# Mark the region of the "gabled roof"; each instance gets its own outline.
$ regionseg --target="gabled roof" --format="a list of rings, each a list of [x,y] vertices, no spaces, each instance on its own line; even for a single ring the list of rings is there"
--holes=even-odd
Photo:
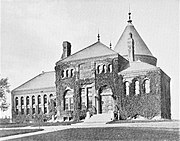
[[[157,69],[159,68],[153,65],[147,64],[149,63],[142,62],[138,60],[138,61],[131,62],[129,67],[126,67],[128,68],[120,72],[120,74],[123,73],[128,72],[137,71],[140,72],[138,71],[148,70]]]
[[[99,41],[95,43],[77,52],[66,58],[60,61],[63,62],[77,60],[83,59],[96,57],[108,55],[113,55],[117,54],[118,56],[118,53],[117,53],[105,45],[103,44]]]
[[[121,55],[124,56],[124,55],[128,55],[128,49],[127,42],[129,37],[129,33],[133,33],[132,34],[134,40],[135,52],[135,56],[136,54],[141,55],[146,55],[153,56],[149,49],[148,48],[145,43],[140,36],[136,30],[132,23],[128,23],[128,24],[125,29],[123,33],[117,43],[114,49],[117,52]]]
[[[13,90],[13,91],[26,90],[36,89],[43,88],[55,87],[55,72],[53,71],[49,71],[51,72],[43,72],[30,80],[21,85]]]

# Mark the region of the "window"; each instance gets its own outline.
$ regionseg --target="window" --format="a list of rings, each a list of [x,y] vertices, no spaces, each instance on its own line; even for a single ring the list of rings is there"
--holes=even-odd
[[[71,97],[70,99],[69,97],[70,103],[70,110],[73,110],[74,106],[73,101],[73,97]]]
[[[103,65],[102,72],[102,73],[106,73],[106,65]]]
[[[101,73],[100,72],[100,65],[98,65],[97,68],[97,74]]]
[[[50,94],[49,97],[51,100],[53,98],[53,94]]]
[[[35,114],[35,108],[32,109],[32,114]]]
[[[88,108],[92,108],[92,87],[88,87],[87,89],[88,103]]]
[[[125,93],[128,97],[129,93],[129,82],[125,82]]]
[[[26,105],[29,105],[29,96],[27,96],[26,99]]]
[[[21,106],[24,105],[24,99],[25,98],[21,97]]]
[[[26,114],[29,115],[30,113],[30,108],[27,108],[27,110]]]
[[[112,70],[112,65],[110,63],[108,66],[108,72],[110,72],[111,74]]]
[[[69,100],[68,98],[65,98],[65,110],[68,110],[68,106]]]
[[[35,96],[32,96],[32,105],[36,104],[35,103]]]
[[[42,96],[38,95],[38,105],[41,104],[41,97]]]
[[[16,97],[15,100],[15,104],[17,107],[18,103],[18,97]]]
[[[44,95],[44,104],[47,104],[47,95]]]
[[[144,82],[144,92],[146,93],[150,93],[150,83],[149,79],[146,79]]]
[[[41,112],[41,107],[38,107],[38,114],[42,113]]]
[[[72,78],[74,74],[74,70],[72,68],[70,71],[70,75]]]
[[[64,98],[64,110],[73,110],[73,105],[74,107],[73,100],[73,92],[71,90],[67,90],[65,93]]]
[[[47,107],[44,107],[44,114],[48,113],[47,112]]]
[[[64,70],[62,70],[61,73],[61,77],[64,78]]]
[[[136,80],[135,83],[135,95],[138,95],[140,93],[139,86],[139,81]]]
[[[21,112],[21,114],[24,114],[24,109],[22,107]]]
[[[81,88],[81,107],[82,109],[86,109],[85,101],[86,101],[85,88]]]
[[[66,70],[66,77],[69,77],[69,70]]]

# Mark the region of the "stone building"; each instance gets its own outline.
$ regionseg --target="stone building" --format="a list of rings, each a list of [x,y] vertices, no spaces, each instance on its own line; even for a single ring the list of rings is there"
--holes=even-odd
[[[56,99],[56,90],[54,82],[55,82],[55,72],[53,71],[49,72],[43,72],[25,83],[20,86],[16,88],[11,92],[12,94],[12,118],[15,119],[17,115],[31,115],[40,114],[41,112],[46,115],[47,115],[50,113],[50,109],[49,107],[51,100]],[[57,104],[53,105],[56,106],[56,105]]]
[[[161,118],[169,119],[171,118],[170,87],[170,77],[158,67],[156,65],[158,60],[153,55],[132,24],[131,13],[129,13],[129,18],[128,23],[124,31],[120,37],[114,49],[103,44],[100,40],[100,37],[98,33],[98,41],[87,47],[71,55],[71,44],[67,41],[63,41],[63,53],[60,60],[56,63],[55,72],[46,72],[39,75],[12,91],[12,109],[18,113],[18,110],[22,114],[28,114],[29,108],[33,114],[41,109],[44,114],[48,114],[47,103],[51,94],[56,98],[57,119],[62,121],[69,120],[80,120],[86,117],[88,111],[92,116],[105,114],[109,115],[113,113],[115,119],[124,119],[135,118],[139,115],[151,119],[157,116]]]
[[[114,113],[115,117],[114,118],[122,119],[133,118],[139,115],[151,119],[157,116],[168,119],[171,119],[170,104],[170,77],[163,72],[160,68],[156,66],[157,60],[152,54],[136,30],[131,19],[131,13],[129,13],[129,17],[128,24],[125,29],[113,50],[105,45],[101,43],[99,33],[98,36],[98,41],[91,45],[71,55],[71,44],[67,41],[63,42],[63,53],[61,59],[56,64],[55,70],[56,74],[56,84],[57,106],[57,115],[60,120],[72,119],[79,120],[85,117],[88,110],[91,115],[107,113]]]

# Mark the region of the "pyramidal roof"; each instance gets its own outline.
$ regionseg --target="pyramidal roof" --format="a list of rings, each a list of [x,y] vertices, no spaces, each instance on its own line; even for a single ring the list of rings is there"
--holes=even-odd
[[[89,58],[98,57],[108,55],[115,55],[119,53],[117,53],[105,45],[103,44],[99,41],[95,43],[77,52],[62,60],[61,61],[63,62],[77,60]]]
[[[144,55],[153,56],[149,49],[148,48],[145,43],[140,36],[131,22],[133,21],[128,21],[128,24],[125,29],[123,33],[117,43],[114,49],[117,52],[121,55],[124,56],[124,55],[128,55],[128,50],[127,46],[128,48],[127,42],[129,37],[129,33],[132,33],[132,37],[134,40],[135,51],[135,55]]]
[[[142,62],[138,60],[138,61],[131,62],[130,66],[126,69],[120,72],[120,75],[122,73],[136,71],[150,70],[153,69],[157,69],[159,68],[153,65],[147,64],[149,63]]]
[[[43,72],[40,74],[31,79],[18,87],[13,90],[14,91],[25,90],[29,90],[42,88],[46,88],[55,87],[55,72],[53,71],[49,71],[51,72]]]

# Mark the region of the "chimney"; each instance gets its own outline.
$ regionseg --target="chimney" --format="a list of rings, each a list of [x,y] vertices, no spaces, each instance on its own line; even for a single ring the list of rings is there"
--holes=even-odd
[[[63,47],[63,53],[61,59],[63,59],[71,55],[71,45],[68,41],[64,41],[62,45]]]
[[[134,42],[133,38],[132,33],[129,33],[129,37],[127,42],[128,48],[128,56],[129,62],[131,62],[135,61],[134,52]]]

